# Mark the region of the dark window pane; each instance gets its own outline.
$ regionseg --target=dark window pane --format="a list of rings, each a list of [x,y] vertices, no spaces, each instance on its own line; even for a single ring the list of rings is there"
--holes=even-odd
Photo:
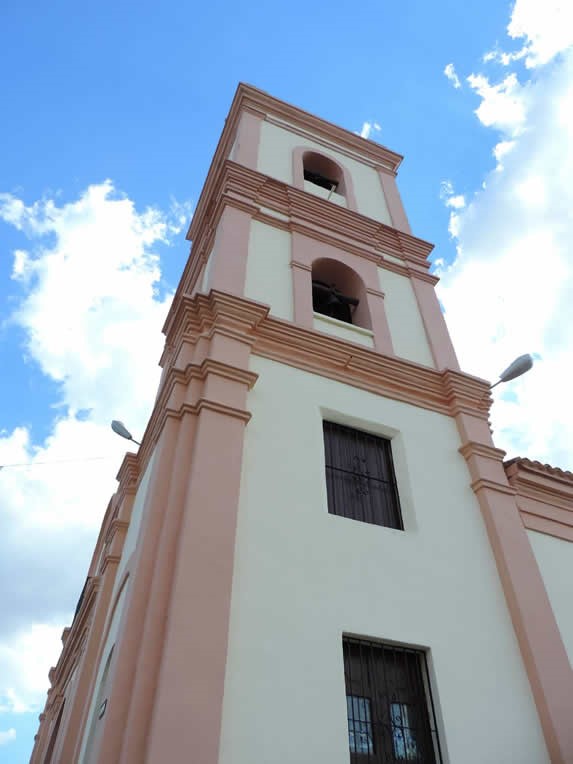
[[[370,707],[370,700],[367,698],[347,695],[347,711],[349,734],[349,748],[352,753],[366,754],[370,754],[374,752]]]
[[[389,440],[329,422],[323,422],[324,432],[328,507],[330,513],[370,523],[399,529],[403,528]]]
[[[350,755],[352,763],[371,762],[378,764],[397,764],[401,762],[416,762],[420,764],[437,764],[441,758],[424,653],[410,648],[392,646],[354,638],[344,638],[343,645]]]

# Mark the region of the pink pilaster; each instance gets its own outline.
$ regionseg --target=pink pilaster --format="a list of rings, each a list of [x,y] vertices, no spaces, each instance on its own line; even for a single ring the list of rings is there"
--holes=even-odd
[[[210,283],[210,288],[220,291],[240,295],[244,294],[248,253],[251,218],[251,214],[242,208],[226,205],[220,217],[215,250],[211,255],[214,259],[211,272]]]
[[[448,369],[459,370],[459,365],[447,327],[433,284],[412,274],[410,278],[434,361],[437,369]]]
[[[467,462],[472,479],[472,487],[477,497],[488,534],[506,599],[550,755],[553,764],[570,764],[573,760],[573,727],[571,723],[570,706],[573,695],[573,673],[547,593],[516,502],[515,491],[508,483],[502,461],[504,454],[493,446],[487,420],[467,411],[459,411],[455,416],[463,444],[460,450]]]
[[[379,169],[378,174],[392,223],[393,227],[406,233],[411,234],[411,230],[396,182],[395,174],[389,171]]]
[[[241,115],[238,127],[234,154],[232,160],[255,171],[257,167],[261,128],[264,115],[260,113],[245,109]]]
[[[232,583],[235,538],[245,421],[249,418],[244,409],[247,387],[239,382],[223,385],[221,380],[213,380],[212,389],[219,391],[226,386],[226,396],[234,404],[206,403],[199,410],[182,520],[177,547],[174,578],[169,600],[163,656],[159,673],[145,762],[176,761],[184,750],[193,761],[203,764],[217,764],[220,737]]]

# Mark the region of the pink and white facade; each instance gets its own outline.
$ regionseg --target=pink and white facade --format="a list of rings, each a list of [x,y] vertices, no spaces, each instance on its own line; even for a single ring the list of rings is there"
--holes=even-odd
[[[343,764],[350,762],[441,761],[453,764],[573,762],[573,474],[523,459],[503,463],[504,453],[494,447],[488,422],[489,384],[460,370],[435,293],[427,259],[432,246],[412,235],[395,182],[401,156],[245,85],[239,85],[188,234],[192,250],[165,325],[166,340],[159,391],[139,453],[126,456],[103,523],[81,602],[55,668],[31,761],[35,763],[128,764],[189,761],[201,764]],[[361,718],[355,742],[349,742],[348,710],[354,701],[366,709],[365,691],[352,694],[343,651],[356,640],[376,653],[378,643],[396,656],[409,649],[428,667],[423,681],[432,727],[431,753],[411,738],[397,748],[396,707],[405,716],[407,703],[393,699],[387,729],[376,732],[374,718]],[[325,472],[324,421],[389,442],[399,502],[400,526],[363,522],[333,513]],[[351,323],[313,311],[313,279],[332,284],[359,300]],[[307,178],[330,178],[330,190]],[[383,734],[393,755],[380,754]]]

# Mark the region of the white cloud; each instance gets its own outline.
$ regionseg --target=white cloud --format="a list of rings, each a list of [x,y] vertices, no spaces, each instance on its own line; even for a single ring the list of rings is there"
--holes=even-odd
[[[447,180],[441,182],[440,197],[444,202],[445,206],[451,209],[448,229],[452,237],[458,236],[458,228],[459,220],[458,211],[466,208],[466,200],[464,195],[456,194],[452,182]]]
[[[527,48],[525,47],[520,50],[515,52],[510,52],[510,53],[502,51],[496,48],[484,54],[483,59],[482,59],[484,63],[495,62],[507,67],[512,63],[520,60],[526,57],[528,53]]]
[[[517,1],[510,29],[522,29],[531,56],[536,55],[536,74],[521,85],[513,71],[495,86],[485,75],[472,75],[467,79],[482,100],[476,114],[482,123],[502,135],[494,150],[497,165],[466,205],[456,208],[452,185],[442,197],[451,210],[450,229],[457,242],[457,258],[453,264],[437,268],[441,279],[438,290],[463,369],[494,380],[515,356],[525,352],[537,352],[539,359],[531,372],[507,386],[496,388],[493,421],[495,441],[510,453],[530,456],[566,468],[572,468],[573,421],[566,415],[573,364],[570,351],[573,334],[573,265],[569,247],[573,236],[573,184],[573,156],[570,150],[573,132],[573,49],[561,49],[562,55],[545,69],[541,62],[557,53],[559,34],[545,22],[545,6],[528,6],[530,17],[523,10],[525,4]]]
[[[546,64],[573,45],[573,4],[568,0],[548,0],[542,4],[535,0],[516,0],[507,29],[510,38],[522,41],[522,47],[516,51],[504,51],[499,46],[487,52],[483,57],[484,63],[495,62],[507,67],[524,58],[527,69],[532,69]]]
[[[14,252],[12,276],[21,294],[10,321],[25,333],[27,358],[59,385],[59,400],[49,437],[43,443],[34,443],[25,425],[0,433],[0,465],[30,463],[30,468],[4,468],[0,473],[0,588],[3,593],[3,617],[0,629],[0,706],[17,711],[43,705],[49,666],[55,664],[61,645],[59,639],[63,626],[70,622],[108,500],[116,485],[115,476],[127,444],[112,434],[108,423],[114,418],[124,419],[136,436],[143,432],[153,401],[159,373],[157,363],[163,344],[161,328],[172,296],[161,287],[158,250],[189,220],[188,206],[173,202],[167,215],[155,209],[138,211],[132,201],[116,192],[110,181],[89,187],[76,201],[60,204],[50,197],[28,205],[11,194],[0,195],[0,219],[22,232],[28,243]],[[65,563],[66,577],[60,574]]]
[[[508,29],[508,33],[511,38],[517,39],[525,38],[524,51],[526,51],[526,65],[530,68],[542,66],[573,45],[573,4],[568,0],[545,0],[542,4],[535,0],[517,0],[514,7]]]
[[[0,730],[0,746],[13,742],[16,738],[16,731],[13,727],[5,731]]]
[[[55,665],[62,647],[61,636],[63,626],[51,624],[34,624],[16,633],[0,645],[0,668],[2,679],[0,690],[0,711],[8,711],[18,713],[34,711],[44,706],[47,686],[47,674],[50,667]]]
[[[493,150],[493,154],[497,162],[496,170],[500,172],[503,168],[503,158],[510,153],[514,146],[514,141],[510,140],[503,140],[496,144]]]
[[[481,102],[476,111],[479,120],[484,126],[496,128],[511,136],[519,134],[525,122],[528,106],[527,89],[520,84],[515,73],[511,73],[500,83],[493,85],[487,77],[481,74],[470,74],[467,78],[468,85],[481,97]]]
[[[378,122],[373,122],[365,121],[360,132],[360,136],[364,138],[369,139],[371,135],[372,131],[379,132],[381,131],[381,127]]]
[[[459,78],[457,74],[453,63],[448,63],[444,69],[443,73],[444,73],[446,77],[452,84],[455,89],[461,88],[461,83]]]
[[[457,210],[462,209],[466,206],[465,196],[461,195],[455,195],[451,197],[446,201],[446,206],[450,207]]]

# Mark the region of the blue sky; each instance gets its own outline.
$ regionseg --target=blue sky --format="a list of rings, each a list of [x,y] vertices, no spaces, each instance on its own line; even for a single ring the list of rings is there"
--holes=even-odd
[[[84,580],[90,554],[125,445],[110,435],[108,420],[122,417],[135,433],[143,431],[157,379],[161,324],[189,251],[184,235],[238,81],[245,81],[355,132],[370,123],[369,137],[405,155],[398,181],[415,234],[436,244],[435,265],[442,279],[439,292],[464,369],[492,379],[518,353],[532,351],[540,356],[535,371],[498,395],[493,414],[497,443],[508,450],[570,468],[572,425],[562,414],[569,390],[572,278],[570,258],[573,90],[572,21],[567,3],[520,0],[515,3],[407,2],[233,4],[220,0],[205,4],[102,1],[89,7],[62,1],[46,6],[32,2],[6,3],[0,15],[1,102],[0,143],[0,331],[2,362],[0,409],[0,464],[31,464],[0,470],[0,591],[5,594],[0,636],[0,764],[27,762],[47,684],[47,670],[57,659],[61,629],[69,621]]]

